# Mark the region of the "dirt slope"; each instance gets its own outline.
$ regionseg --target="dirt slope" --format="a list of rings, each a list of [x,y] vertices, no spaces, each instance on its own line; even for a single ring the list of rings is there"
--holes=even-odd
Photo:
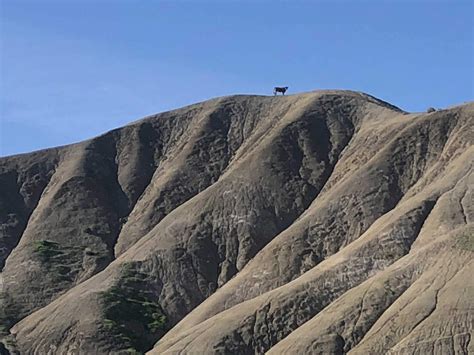
[[[319,91],[282,97],[236,96],[221,98],[153,116],[79,144],[0,159],[0,321],[4,347],[19,353],[86,354],[147,352],[156,353],[305,353],[404,354],[419,353],[466,354],[473,351],[474,299],[473,263],[474,103],[426,114],[408,114],[369,95],[347,91]]]

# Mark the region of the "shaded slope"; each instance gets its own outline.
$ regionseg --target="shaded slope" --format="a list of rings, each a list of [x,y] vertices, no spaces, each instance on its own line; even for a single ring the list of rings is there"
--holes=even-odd
[[[43,191],[54,172],[58,157],[56,148],[48,151],[47,157],[42,153],[34,153],[28,156],[4,158],[0,167],[0,222],[2,227],[0,230],[0,269],[3,269],[6,259],[13,249],[18,243],[23,232],[26,227],[29,217],[36,206]]]

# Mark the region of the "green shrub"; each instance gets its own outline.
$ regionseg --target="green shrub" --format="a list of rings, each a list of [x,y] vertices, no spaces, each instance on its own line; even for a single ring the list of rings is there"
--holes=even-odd
[[[48,261],[52,258],[61,254],[63,253],[59,250],[59,244],[55,242],[46,240],[42,240],[40,241],[36,241],[34,250],[39,256],[43,261]]]
[[[154,297],[152,293],[146,289],[146,275],[140,272],[131,263],[123,265],[121,277],[117,284],[101,294],[103,304],[104,320],[104,328],[114,336],[117,340],[135,351],[144,352],[150,349],[161,334],[166,330],[167,320],[160,305],[154,301]]]

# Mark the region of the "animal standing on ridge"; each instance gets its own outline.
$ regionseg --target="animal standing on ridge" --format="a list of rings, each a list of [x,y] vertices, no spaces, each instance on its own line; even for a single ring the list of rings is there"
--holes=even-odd
[[[274,87],[274,92],[273,90],[274,95],[277,95],[278,92],[282,93],[282,95],[285,95],[285,93],[288,89],[288,87]]]

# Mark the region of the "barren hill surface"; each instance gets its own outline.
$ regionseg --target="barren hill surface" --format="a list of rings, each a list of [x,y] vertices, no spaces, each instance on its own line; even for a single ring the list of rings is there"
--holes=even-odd
[[[302,354],[474,354],[474,103],[428,113],[410,114],[369,95],[350,91],[319,91],[303,94],[275,97],[240,95],[220,98],[152,116],[81,143],[0,159],[0,353],[41,354]]]

